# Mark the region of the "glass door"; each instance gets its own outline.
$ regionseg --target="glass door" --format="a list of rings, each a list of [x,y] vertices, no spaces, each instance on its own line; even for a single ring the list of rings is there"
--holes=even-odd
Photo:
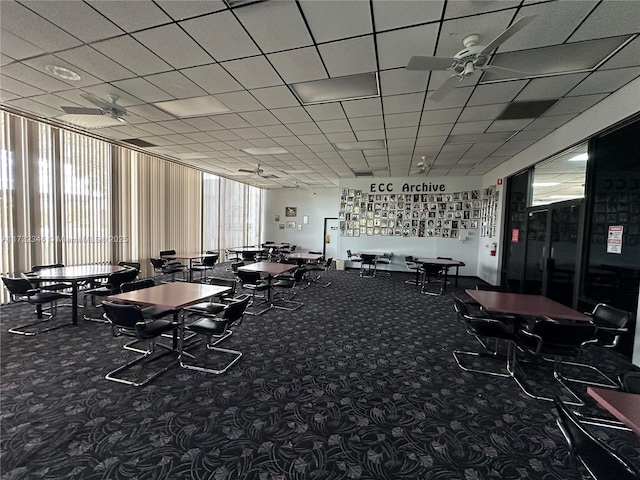
[[[526,243],[525,270],[523,288],[523,293],[530,294],[543,294],[545,278],[545,265],[547,258],[548,215],[549,213],[549,208],[532,208],[527,211]]]

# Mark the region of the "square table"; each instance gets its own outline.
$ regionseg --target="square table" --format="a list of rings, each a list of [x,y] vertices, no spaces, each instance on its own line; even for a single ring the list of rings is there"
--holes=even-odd
[[[455,280],[455,286],[458,287],[458,279],[459,267],[465,266],[465,263],[461,261],[449,259],[435,258],[418,258],[413,261],[425,265],[435,265],[443,267],[444,271],[444,278],[442,283],[441,281],[441,295],[446,289],[449,268],[456,267]],[[419,269],[416,273],[416,279],[418,282]],[[424,282],[423,284],[423,292],[424,290]]]
[[[257,272],[266,275],[266,279],[269,286],[268,293],[268,301],[273,307],[272,300],[272,290],[271,285],[273,276],[279,275],[294,269],[298,268],[297,265],[283,263],[267,262],[262,261],[240,267],[237,269],[246,272]]]
[[[615,417],[630,428],[636,435],[640,436],[640,395],[626,392],[594,387],[587,387],[587,393]]]
[[[78,265],[62,267],[43,269],[33,273],[25,274],[25,278],[30,279],[36,279],[39,281],[61,281],[70,283],[72,288],[72,324],[77,326],[78,317],[77,313],[78,303],[78,292],[80,282],[101,278],[105,278],[114,273],[128,269],[128,267],[113,265]]]
[[[165,310],[170,310],[174,311],[174,321],[178,321],[179,311],[186,307],[210,298],[230,291],[232,287],[179,282],[173,282],[142,289],[108,296],[106,300],[117,302],[130,303],[148,306],[153,306]],[[174,331],[174,337],[173,348],[177,348],[177,337]]]

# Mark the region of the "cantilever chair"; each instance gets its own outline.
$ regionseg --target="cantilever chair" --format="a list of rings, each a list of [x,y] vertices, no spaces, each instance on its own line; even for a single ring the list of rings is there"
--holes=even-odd
[[[91,300],[91,305],[95,307],[95,297],[104,297],[115,294],[121,293],[121,285],[124,283],[133,282],[136,278],[139,272],[140,271],[133,268],[128,268],[124,270],[112,273],[108,277],[106,283],[95,288],[89,289],[84,291],[83,304],[83,308],[87,309],[87,301],[89,297]],[[103,319],[90,317],[86,313],[83,317],[85,320],[105,323]]]
[[[422,288],[421,293],[434,296],[442,295],[444,291],[445,286],[444,281],[444,271],[442,265],[432,264],[423,264],[421,268],[422,276]],[[433,281],[433,280],[437,281],[439,286],[438,290],[434,292],[427,289],[427,285]]]
[[[267,298],[272,285],[264,281],[263,281],[259,272],[246,272],[238,269],[237,273],[237,277],[243,289],[252,292],[250,306],[258,306],[268,302]],[[268,305],[267,307],[257,312],[249,311],[246,312],[247,315],[259,316],[273,308],[273,305]],[[262,302],[256,303],[256,292],[263,292]]]
[[[580,462],[594,480],[636,480],[640,479],[640,471],[626,459],[612,449],[605,443],[594,436],[586,430],[577,417],[556,395],[553,399],[557,413],[557,424],[566,440],[574,460]]]
[[[187,356],[195,360],[196,357],[191,354],[186,352],[184,346],[184,339],[180,344],[180,353],[179,357],[180,365],[184,368],[207,373],[220,374],[224,373],[232,366],[239,361],[242,356],[242,352],[234,350],[218,347],[217,345],[231,334],[229,327],[233,325],[240,325],[251,297],[246,295],[230,303],[217,315],[207,315],[185,326],[185,330],[205,337],[201,343],[208,350],[232,356],[231,361],[227,363],[224,367],[217,369],[209,368],[184,362],[184,357]]]
[[[276,282],[271,286],[277,289],[280,289],[278,301],[283,303],[284,305],[275,304],[276,299],[274,293],[274,307],[277,308],[292,311],[296,310],[302,307],[305,303],[294,301],[293,298],[297,293],[296,291],[303,279],[306,273],[306,267],[298,267],[292,275],[288,276],[280,276],[276,277]],[[289,290],[289,296],[285,295],[285,291]]]
[[[30,330],[32,327],[49,322],[57,313],[57,301],[64,298],[68,298],[70,294],[66,294],[59,291],[50,291],[34,287],[27,278],[14,278],[1,276],[2,280],[9,293],[12,302],[24,302],[36,306],[36,310],[39,320],[29,324],[21,325],[8,329],[10,333],[28,336],[31,336],[48,331],[54,330],[71,324],[63,324],[49,327],[37,330]],[[42,318],[43,308],[44,304],[50,304],[46,318]]]
[[[380,265],[387,265],[387,266],[391,265],[392,260],[393,256],[393,253],[384,253],[383,257],[378,258],[377,257],[375,261],[376,265],[376,270],[378,275],[390,276],[391,274],[390,272],[384,271],[378,271],[377,266]]]
[[[318,272],[325,272],[329,270],[331,266],[333,261],[333,257],[329,257],[323,264],[319,264],[307,266],[307,271]],[[312,281],[313,282],[317,282],[323,275],[316,273],[316,276],[311,280],[310,285]],[[324,289],[331,285],[331,281],[321,285]]]
[[[537,320],[532,323],[516,330],[518,348],[536,357],[546,360],[545,356],[551,356],[553,364],[553,376],[568,393],[574,398],[575,402],[566,402],[571,405],[582,406],[585,404],[566,383],[566,381],[577,381],[562,374],[564,358],[574,358],[578,355],[583,344],[596,336],[596,326],[590,322],[567,323],[547,318]],[[515,374],[514,378],[524,393],[535,399],[549,401],[554,398],[535,394],[526,389]],[[573,365],[598,371],[595,367],[588,365],[574,363]]]
[[[203,257],[201,262],[190,267],[190,272],[200,272],[200,282],[206,281],[208,279],[207,275],[207,271],[213,271],[218,260],[220,256],[216,255],[209,256]]]
[[[420,277],[422,273],[421,265],[416,262],[413,256],[405,256],[405,264],[408,271],[415,274],[415,278],[406,280],[405,281],[406,284],[414,285],[418,286],[422,284],[421,283]]]
[[[214,315],[222,311],[234,298],[237,284],[236,280],[232,279],[214,277],[209,280],[209,285],[226,286],[232,289],[227,293],[225,293],[211,297],[208,302],[203,302],[186,307],[184,310],[191,314],[207,315],[212,314]]]
[[[458,298],[454,298],[454,307],[460,321],[465,324],[467,333],[475,338],[487,350],[483,352],[475,352],[460,350],[453,350],[453,356],[458,366],[463,370],[475,373],[485,374],[494,376],[507,377],[511,376],[510,372],[512,367],[514,342],[515,340],[514,329],[514,325],[503,320],[491,317],[480,312],[474,314],[470,313],[466,304]],[[464,356],[476,358],[497,358],[497,347],[492,350],[487,344],[487,340],[503,341],[507,342],[506,365],[506,372],[497,372],[464,366],[460,357]]]
[[[34,288],[40,288],[44,290],[49,290],[53,291],[66,290],[72,288],[72,285],[68,283],[60,282],[53,283],[49,282],[42,282],[37,279],[29,278],[30,282]],[[53,268],[61,268],[65,266],[64,264],[60,263],[44,265],[32,265],[30,273],[36,273],[41,270]]]
[[[183,280],[185,280],[185,275],[186,271],[185,266],[180,263],[171,263],[162,258],[150,258],[150,262],[152,265],[154,273],[162,275],[171,275],[171,280],[175,282],[175,273],[183,273]]]
[[[360,277],[376,277],[376,255],[366,254],[362,253],[360,257],[360,262],[361,266],[360,269]]]
[[[141,355],[108,373],[105,379],[134,386],[141,386],[145,385],[175,364],[177,360],[152,373],[141,380],[132,380],[124,378],[119,375],[130,370],[137,365],[145,363],[150,363],[164,357],[164,355],[152,356],[155,351],[155,347],[159,346],[171,350],[170,348],[160,344],[156,344],[156,338],[176,328],[176,324],[172,320],[158,319],[150,321],[144,317],[143,310],[137,305],[121,304],[105,301],[102,304],[105,320],[110,323],[113,336],[125,336],[135,338],[139,341],[147,341],[147,350],[134,350],[143,352]]]
[[[347,260],[354,263],[359,263],[361,262],[361,258],[353,255],[350,249],[349,249],[346,251],[347,255]],[[348,270],[345,269],[345,273],[348,273]]]

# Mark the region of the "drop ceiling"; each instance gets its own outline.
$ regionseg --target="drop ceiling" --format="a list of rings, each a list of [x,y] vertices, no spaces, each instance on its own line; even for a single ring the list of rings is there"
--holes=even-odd
[[[640,2],[624,1],[365,1],[287,1],[241,2],[235,9],[222,1],[51,1],[0,1],[0,99],[3,109],[63,123],[61,106],[96,108],[82,95],[91,94],[107,101],[111,94],[127,111],[124,124],[89,130],[94,135],[118,141],[135,139],[146,151],[208,172],[270,189],[294,185],[329,187],[360,172],[371,172],[374,177],[415,177],[427,175],[483,175],[599,102],[640,75]],[[487,44],[521,17],[536,15],[534,20],[499,46],[489,63],[526,73],[515,74],[496,69],[475,72],[437,103],[428,96],[450,76],[450,71],[411,71],[404,68],[412,56],[452,57],[463,48],[462,39],[471,34],[479,35],[481,44]],[[320,80],[339,79],[351,89],[353,76],[373,77],[380,93],[372,97],[303,105],[295,90],[324,84]],[[508,106],[518,102],[545,102],[552,106],[533,118],[499,118]],[[193,102],[208,97],[227,108],[229,112],[203,116]],[[56,77],[49,65],[64,67],[80,75],[80,81]],[[264,178],[237,170],[258,168],[278,178]],[[170,113],[161,107],[188,99],[186,111],[179,108]],[[279,147],[287,153],[259,155],[249,153]]]

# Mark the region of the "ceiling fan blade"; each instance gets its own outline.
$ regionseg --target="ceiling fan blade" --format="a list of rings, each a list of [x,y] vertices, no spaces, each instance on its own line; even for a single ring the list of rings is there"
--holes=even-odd
[[[532,72],[526,72],[508,68],[492,64],[488,64],[483,67],[483,69],[496,69],[519,74],[529,76],[535,74]]]
[[[448,93],[456,87],[456,85],[460,83],[460,80],[455,76],[451,76],[438,88],[429,96],[429,99],[437,102],[444,98]]]
[[[61,108],[64,112],[68,114],[87,115],[102,115],[103,111],[99,109],[91,108],[79,107],[67,106],[63,106],[59,108]]]
[[[84,93],[86,94],[84,94],[79,95],[83,98],[87,100],[102,109],[108,109],[113,107],[113,104],[106,101],[96,96],[96,95]]]
[[[251,173],[256,173],[256,171],[255,170],[243,169],[238,169],[238,172]]]
[[[448,70],[454,63],[453,59],[444,57],[415,56],[412,56],[405,68],[408,70]]]
[[[278,176],[271,174],[260,174],[261,177],[267,179],[272,179],[279,178]]]
[[[478,53],[478,56],[482,55],[486,55],[490,53],[520,30],[530,23],[534,19],[538,16],[536,14],[531,16],[523,17],[519,19],[512,25],[493,40]]]

